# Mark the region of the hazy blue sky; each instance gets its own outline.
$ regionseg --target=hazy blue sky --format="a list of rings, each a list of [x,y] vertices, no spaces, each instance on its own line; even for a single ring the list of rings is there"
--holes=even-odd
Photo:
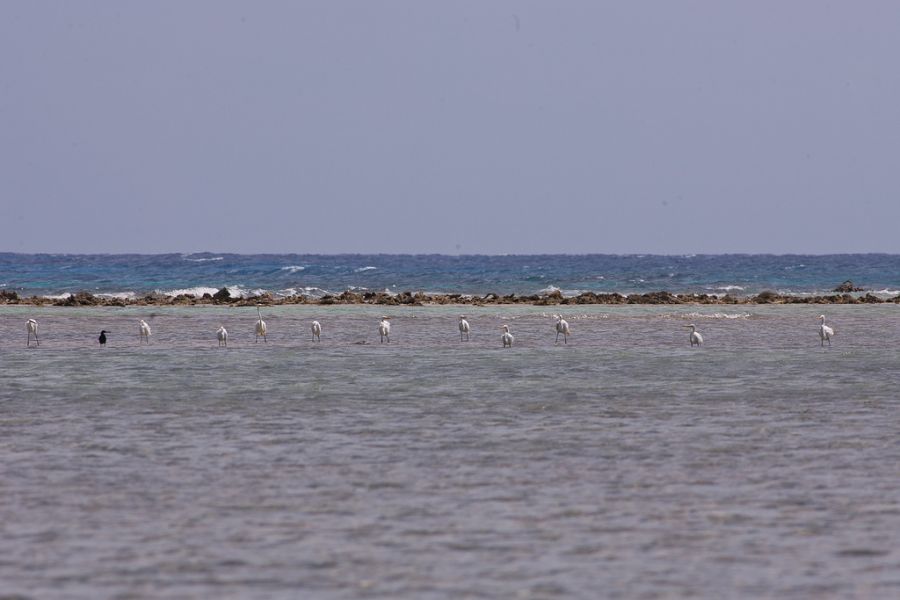
[[[751,1],[603,2],[433,2],[21,1],[0,4],[0,250],[27,252],[406,252],[471,253],[604,252],[900,252],[900,2]]]

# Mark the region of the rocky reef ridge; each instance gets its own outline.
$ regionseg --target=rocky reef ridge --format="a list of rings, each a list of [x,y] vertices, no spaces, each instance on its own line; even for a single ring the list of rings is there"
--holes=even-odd
[[[214,294],[205,293],[201,296],[190,294],[171,296],[154,293],[132,298],[123,298],[95,295],[85,291],[74,293],[62,298],[48,298],[39,296],[21,297],[14,291],[0,291],[0,304],[14,305],[19,304],[43,306],[143,306],[222,305],[242,306],[307,304],[312,305],[357,304],[361,305],[416,306],[457,304],[478,306],[486,305],[527,304],[538,306],[593,304],[611,305],[632,304],[659,305],[695,304],[724,305],[747,304],[876,304],[889,303],[900,304],[900,294],[892,298],[883,298],[857,288],[849,280],[840,285],[835,294],[811,296],[785,295],[770,291],[748,296],[697,294],[676,294],[666,291],[631,294],[585,292],[576,296],[564,296],[557,290],[545,294],[525,295],[488,293],[484,295],[450,294],[430,294],[408,291],[395,294],[384,292],[360,292],[348,291],[335,295],[327,295],[317,298],[300,295],[284,297],[276,297],[269,293],[245,297],[232,297],[225,287]]]

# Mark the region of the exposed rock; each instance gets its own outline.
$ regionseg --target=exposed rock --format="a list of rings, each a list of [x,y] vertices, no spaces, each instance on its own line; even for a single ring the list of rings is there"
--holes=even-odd
[[[754,298],[754,302],[761,304],[773,303],[780,300],[780,296],[775,292],[770,290],[766,290],[761,292]]]
[[[378,292],[373,294],[369,299],[369,303],[373,304],[382,305],[397,305],[398,303],[397,297],[383,292]],[[365,295],[368,297],[368,294]]]
[[[71,294],[66,298],[57,300],[53,305],[62,306],[98,306],[96,305],[106,304],[100,299],[87,292],[82,291],[75,294]]]
[[[342,293],[339,297],[341,303],[348,304],[358,304],[363,303],[364,297],[357,293],[347,290]]]
[[[598,303],[596,294],[592,292],[585,292],[575,297],[567,298],[563,299],[561,303],[564,304],[593,304]]]
[[[564,299],[560,290],[555,290],[543,296],[538,296],[534,303],[534,304],[539,306],[556,305],[563,303]]]
[[[876,296],[870,293],[866,293],[866,295],[856,300],[860,303],[873,304],[879,303],[883,303],[884,301]]]
[[[846,280],[832,291],[842,293],[858,292],[865,291],[864,288],[856,287],[851,280]]]
[[[204,294],[201,298],[191,294],[183,294],[173,298],[156,292],[132,299],[108,298],[97,297],[88,292],[79,292],[57,300],[40,297],[20,298],[16,292],[0,290],[0,304],[15,304],[71,306],[149,306],[215,304],[225,303],[237,306],[300,304],[332,305],[337,304],[362,304],[392,306],[402,305],[411,306],[458,304],[478,306],[512,304],[531,304],[541,306],[589,304],[617,305],[622,304],[691,304],[700,305],[765,304],[872,304],[887,302],[900,303],[900,295],[886,301],[870,293],[861,296],[847,292],[822,296],[783,296],[768,290],[746,297],[727,295],[720,297],[714,295],[689,293],[675,295],[667,290],[626,296],[618,293],[585,292],[573,297],[565,297],[557,290],[544,295],[521,296],[514,294],[500,295],[492,292],[480,297],[458,294],[427,294],[423,292],[404,291],[397,294],[367,291],[363,293],[347,290],[338,295],[326,295],[320,298],[298,295],[276,298],[270,293],[244,298],[232,298],[226,287],[213,294]]]
[[[401,304],[411,305],[416,303],[415,298],[411,292],[405,291],[407,292],[402,292],[396,296],[397,302]]]
[[[137,303],[147,305],[166,304],[170,303],[171,299],[170,297],[165,295],[158,292],[153,292],[142,297]]]
[[[628,304],[679,304],[680,302],[677,297],[667,291],[656,292],[641,294],[632,294],[628,296],[626,300]]]
[[[245,304],[257,304],[270,305],[275,304],[275,299],[273,294],[269,292],[265,292],[258,296],[251,296],[245,299]]]

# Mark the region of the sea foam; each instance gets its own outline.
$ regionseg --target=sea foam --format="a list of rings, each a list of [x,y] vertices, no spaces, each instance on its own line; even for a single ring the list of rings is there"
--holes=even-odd
[[[136,292],[130,291],[123,292],[99,293],[94,295],[100,298],[127,300],[134,300],[137,296]]]
[[[197,297],[201,297],[205,294],[215,295],[221,288],[205,286],[196,286],[194,287],[168,290],[154,290],[158,293],[166,296],[173,297],[181,295],[191,295]],[[225,286],[231,297],[236,298],[242,298],[249,295],[246,290],[238,286]]]
[[[583,290],[571,289],[562,289],[554,285],[550,285],[546,287],[541,289],[536,292],[537,295],[546,295],[558,292],[564,297],[575,297],[581,294]]]
[[[195,262],[199,263],[208,262],[221,261],[225,258],[220,256],[219,257],[197,258],[190,258],[183,255],[183,260],[190,262]]]

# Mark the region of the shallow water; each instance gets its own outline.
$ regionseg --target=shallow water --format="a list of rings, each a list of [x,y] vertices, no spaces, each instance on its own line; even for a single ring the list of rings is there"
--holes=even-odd
[[[553,345],[553,309],[538,306],[394,308],[392,343],[379,345],[376,324],[384,307],[303,305],[265,308],[269,343],[253,343],[254,308],[92,308],[0,307],[0,524],[0,576],[4,593],[38,597],[466,598],[637,597],[894,597],[900,594],[900,318],[898,305],[825,307],[836,334],[833,348],[820,348],[815,318],[823,307],[781,306],[698,307],[596,306],[561,308],[574,330],[568,344]],[[24,320],[40,321],[41,348],[26,349]],[[465,309],[473,328],[472,342],[460,343],[455,321]],[[688,348],[686,324],[694,322],[707,341],[701,350]],[[154,329],[151,345],[139,346],[136,324],[143,317]],[[506,323],[517,337],[513,349],[500,349],[500,325]],[[324,326],[321,344],[309,341],[308,323],[316,317]],[[214,333],[220,323],[230,331],[229,349],[217,349]],[[100,328],[113,331],[105,350],[95,344]]]

